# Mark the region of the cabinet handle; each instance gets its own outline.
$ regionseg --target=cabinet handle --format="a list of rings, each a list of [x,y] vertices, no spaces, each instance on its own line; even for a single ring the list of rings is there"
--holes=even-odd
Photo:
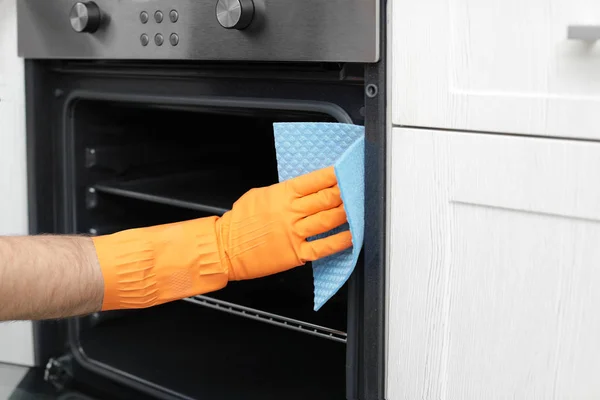
[[[591,41],[595,41],[600,40],[600,25],[569,25],[568,28],[568,39],[575,40]]]

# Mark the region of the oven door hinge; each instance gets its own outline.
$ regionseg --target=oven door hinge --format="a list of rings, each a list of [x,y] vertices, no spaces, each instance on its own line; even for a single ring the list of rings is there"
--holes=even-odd
[[[70,383],[73,377],[72,369],[73,359],[72,355],[68,354],[57,358],[50,358],[47,363],[44,374],[44,380],[50,383],[59,391],[64,390]]]

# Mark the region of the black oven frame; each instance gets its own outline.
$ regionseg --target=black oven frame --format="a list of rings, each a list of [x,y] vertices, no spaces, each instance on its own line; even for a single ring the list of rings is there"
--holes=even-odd
[[[107,77],[113,77],[113,92],[127,93],[132,85],[139,88],[141,81],[155,79],[154,92],[167,91],[174,80],[193,76],[222,88],[244,82],[238,89],[242,97],[290,98],[290,92],[295,100],[314,100],[315,95],[310,90],[317,90],[321,99],[328,88],[337,90],[345,85],[359,85],[364,91],[363,107],[348,112],[353,120],[364,122],[366,133],[365,166],[366,185],[365,210],[365,239],[361,263],[348,283],[350,308],[356,311],[349,313],[346,392],[349,399],[385,399],[385,391],[386,211],[386,97],[385,24],[382,28],[382,59],[376,64],[359,65],[321,64],[247,64],[155,62],[144,63],[111,61],[49,61],[25,60],[29,210],[29,226],[31,234],[52,232],[57,233],[69,232],[69,220],[64,211],[68,195],[64,190],[66,177],[61,175],[57,157],[64,146],[62,134],[54,132],[56,116],[62,116],[64,102],[71,91],[100,84]],[[50,359],[69,353],[69,324],[65,321],[46,321],[34,323],[36,364],[43,366]],[[84,369],[78,374],[85,379],[103,379],[90,374]],[[342,96],[330,103],[345,102]],[[78,365],[68,366],[80,370]]]

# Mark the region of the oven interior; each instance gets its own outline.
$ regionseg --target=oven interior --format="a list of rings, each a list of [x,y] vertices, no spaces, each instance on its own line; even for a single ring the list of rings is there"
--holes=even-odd
[[[348,296],[346,286],[318,312],[313,311],[312,268],[309,264],[281,274],[245,282],[233,282],[220,291],[143,310],[108,312],[80,318],[71,333],[71,342],[87,363],[101,373],[128,382],[136,382],[163,395],[203,399],[344,399],[346,394],[346,343]],[[76,233],[99,235],[134,227],[177,221],[224,213],[247,189],[277,183],[277,168],[273,138],[273,122],[297,121],[335,122],[336,118],[326,112],[277,109],[151,103],[92,99],[79,99],[72,102],[66,140],[70,155],[65,160],[72,191],[73,226]]]

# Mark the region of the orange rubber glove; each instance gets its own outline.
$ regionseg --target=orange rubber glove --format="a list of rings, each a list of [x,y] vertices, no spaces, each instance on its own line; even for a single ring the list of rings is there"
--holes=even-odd
[[[233,205],[232,210],[220,217],[209,217],[144,228],[133,229],[93,238],[104,280],[104,296],[102,310],[148,307],[183,298],[218,290],[226,286],[228,281],[252,279],[285,271],[343,250],[351,246],[351,233],[347,231],[308,243],[307,238],[331,230],[347,221],[333,167],[328,167],[272,186],[250,190]]]

